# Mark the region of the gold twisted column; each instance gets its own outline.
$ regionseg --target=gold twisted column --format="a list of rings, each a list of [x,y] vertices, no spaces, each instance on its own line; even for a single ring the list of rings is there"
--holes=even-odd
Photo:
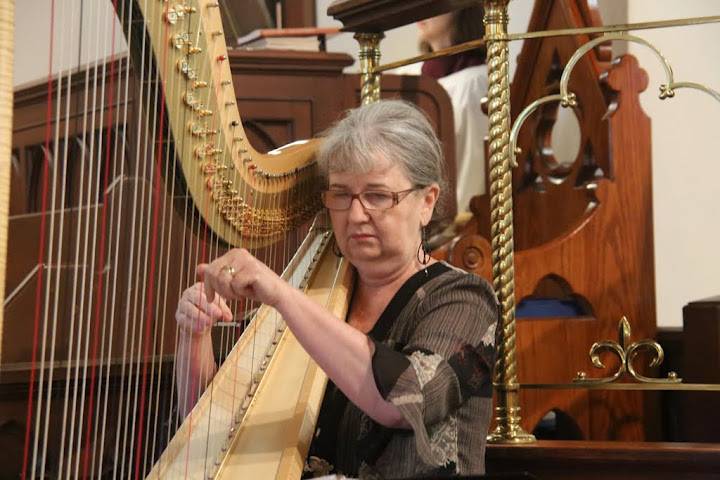
[[[359,53],[359,57],[361,73],[361,104],[364,105],[375,102],[380,101],[380,74],[375,72],[375,68],[379,66],[381,54],[379,46],[380,42],[384,37],[384,33],[356,33],[354,37],[358,42],[360,47]]]
[[[0,306],[4,300],[8,214],[9,204],[12,127],[13,99],[14,7],[14,0],[1,0],[0,5]],[[3,309],[0,308],[0,359],[2,356]]]
[[[517,378],[515,351],[516,332],[515,325],[513,217],[511,165],[509,151],[510,123],[509,56],[506,36],[508,20],[507,9],[509,0],[485,0],[485,24],[488,54],[489,97],[489,154],[490,158],[493,283],[500,302],[502,314],[502,341],[499,346],[494,375],[494,386],[497,392],[495,429],[488,437],[488,441],[495,443],[522,443],[535,441],[534,436],[526,433],[520,426],[519,388]]]

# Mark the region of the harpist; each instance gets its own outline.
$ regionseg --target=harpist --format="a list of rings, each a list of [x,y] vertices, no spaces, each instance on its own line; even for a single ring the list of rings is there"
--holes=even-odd
[[[197,266],[201,281],[184,291],[175,316],[182,332],[178,351],[180,365],[189,368],[190,376],[178,375],[179,392],[189,392],[186,382],[206,384],[216,370],[209,327],[216,321],[232,317],[224,299],[250,298],[277,308],[301,344],[330,378],[310,455],[313,474],[334,472],[364,478],[483,473],[485,441],[490,419],[494,357],[498,307],[491,287],[483,279],[432,259],[425,250],[424,230],[433,217],[443,180],[441,147],[427,119],[411,105],[397,101],[384,101],[353,110],[328,133],[319,155],[320,172],[327,184],[321,198],[329,213],[336,240],[336,254],[347,258],[356,271],[354,294],[346,321],[342,322],[291,286],[245,250],[235,249],[209,263]]]

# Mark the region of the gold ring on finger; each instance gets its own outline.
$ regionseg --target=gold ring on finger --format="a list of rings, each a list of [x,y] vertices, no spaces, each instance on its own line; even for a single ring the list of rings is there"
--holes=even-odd
[[[230,264],[223,266],[220,270],[221,272],[225,272],[232,277],[234,277],[236,273],[236,271],[234,267],[231,265]]]

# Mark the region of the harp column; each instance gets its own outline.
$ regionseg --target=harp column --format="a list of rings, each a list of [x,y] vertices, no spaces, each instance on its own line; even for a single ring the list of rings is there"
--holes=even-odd
[[[512,178],[509,150],[509,139],[511,124],[510,110],[509,59],[507,33],[509,0],[484,0],[485,15],[484,19],[487,43],[489,87],[488,91],[489,143],[489,157],[491,185],[491,220],[493,283],[501,308],[502,341],[499,346],[493,382],[497,393],[496,410],[496,428],[487,438],[494,443],[523,443],[535,441],[534,436],[525,432],[520,425],[519,389],[516,364],[516,341],[514,282],[514,260]]]
[[[380,74],[375,72],[375,68],[379,65],[381,54],[379,44],[384,37],[384,33],[356,33],[354,37],[359,42],[359,57],[361,73],[361,104],[364,105],[376,102],[380,100]]]
[[[13,88],[14,18],[14,0],[1,0],[0,5],[0,308],[4,300],[6,255],[10,184],[11,146],[12,140]],[[0,359],[2,356],[3,308],[0,309]]]

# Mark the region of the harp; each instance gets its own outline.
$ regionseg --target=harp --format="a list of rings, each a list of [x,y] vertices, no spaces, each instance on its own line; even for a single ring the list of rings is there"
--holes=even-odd
[[[23,177],[41,187],[36,197],[19,185],[27,211],[11,221],[10,234],[23,230],[39,253],[35,267],[9,266],[3,330],[31,337],[29,345],[7,345],[0,353],[29,360],[23,368],[2,373],[27,380],[26,424],[22,433],[22,478],[146,477],[151,478],[239,478],[300,477],[326,380],[272,310],[245,301],[234,306],[235,321],[220,328],[216,341],[224,361],[207,388],[196,384],[188,394],[200,398],[187,416],[183,416],[173,378],[182,374],[173,361],[178,336],[170,318],[181,289],[192,283],[194,265],[237,245],[247,248],[340,317],[345,315],[350,282],[349,267],[328,249],[332,237],[320,216],[313,158],[319,142],[300,142],[262,156],[247,141],[235,100],[218,4],[211,1],[116,0],[105,10],[102,2],[92,2],[88,14],[98,20],[92,47],[106,52],[110,62],[94,61],[80,75],[62,65],[48,74],[45,141],[29,154],[33,170]],[[2,96],[2,161],[10,160],[10,103]],[[12,40],[12,1],[0,5],[0,38]],[[79,25],[58,2],[52,2],[51,24]],[[69,40],[60,32],[52,32],[51,58],[68,53]],[[19,311],[35,312],[24,326],[17,320]],[[2,93],[12,92],[11,77],[3,76]],[[12,52],[11,41],[0,46]]]

